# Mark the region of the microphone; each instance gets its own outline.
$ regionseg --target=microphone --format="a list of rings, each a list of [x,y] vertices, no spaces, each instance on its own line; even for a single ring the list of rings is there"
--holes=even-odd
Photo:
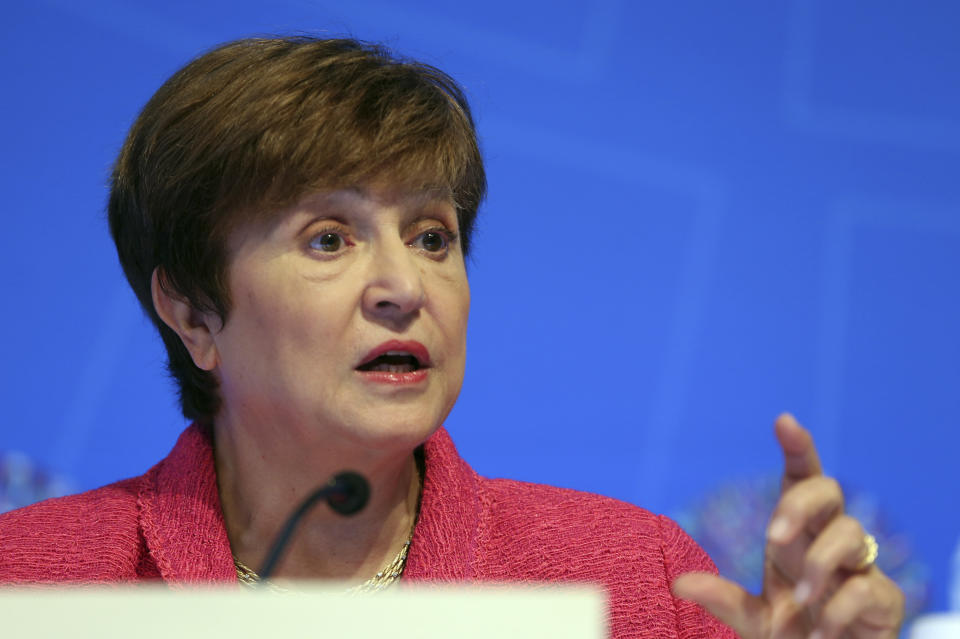
[[[344,471],[334,476],[324,485],[317,489],[307,497],[286,521],[281,531],[277,536],[258,574],[261,581],[265,581],[272,573],[279,561],[300,521],[320,500],[325,499],[332,510],[344,516],[353,515],[364,508],[369,498],[370,491],[369,484],[364,477],[357,473],[349,471]]]

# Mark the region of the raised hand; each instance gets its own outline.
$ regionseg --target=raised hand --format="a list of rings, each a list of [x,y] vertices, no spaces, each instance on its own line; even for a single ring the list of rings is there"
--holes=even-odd
[[[786,413],[776,420],[775,431],[784,454],[784,472],[780,498],[767,531],[763,588],[759,595],[751,595],[736,583],[708,573],[688,573],[674,580],[673,591],[679,597],[696,602],[733,629],[744,639],[799,638],[831,639],[841,637],[860,639],[896,638],[903,618],[904,598],[898,587],[874,565],[876,545],[857,520],[844,513],[843,495],[836,481],[823,475],[819,459],[810,434]]]

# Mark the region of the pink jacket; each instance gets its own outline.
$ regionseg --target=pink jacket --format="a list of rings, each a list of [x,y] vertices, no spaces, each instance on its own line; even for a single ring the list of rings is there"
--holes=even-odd
[[[690,570],[716,570],[706,554],[671,520],[619,501],[585,493],[515,481],[480,477],[460,458],[446,431],[441,429],[425,443],[426,471],[420,512],[402,581],[592,582],[603,585],[609,594],[612,637],[700,638],[736,636],[695,605],[673,598],[668,586],[677,575]],[[220,506],[212,447],[204,430],[193,425],[183,433],[169,455],[144,475],[81,494],[47,501],[0,515],[0,582],[117,582],[160,579],[177,584],[237,581]]]

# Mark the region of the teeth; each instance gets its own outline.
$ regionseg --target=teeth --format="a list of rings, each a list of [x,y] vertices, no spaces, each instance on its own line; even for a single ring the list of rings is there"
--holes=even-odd
[[[412,356],[409,352],[405,351],[388,351],[383,355],[392,356]]]
[[[384,372],[399,373],[411,372],[415,369],[409,365],[395,365],[382,363],[375,366],[370,369],[372,371]]]

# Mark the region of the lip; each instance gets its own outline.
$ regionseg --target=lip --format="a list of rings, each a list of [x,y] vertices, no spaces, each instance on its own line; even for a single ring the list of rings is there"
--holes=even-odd
[[[410,386],[420,384],[426,381],[429,373],[429,369],[422,368],[414,371],[398,373],[385,371],[357,371],[365,381],[393,386]]]
[[[367,353],[357,366],[358,367],[368,363],[386,353],[392,351],[404,351],[416,357],[419,362],[420,368],[417,372],[431,367],[430,355],[428,349],[422,344],[416,341],[408,341],[390,340],[377,346]]]
[[[408,341],[390,340],[377,346],[366,354],[355,370],[366,381],[394,386],[404,386],[421,384],[427,380],[431,364],[429,350],[422,344],[415,341]],[[359,367],[391,351],[401,351],[409,353],[418,359],[420,367],[416,371],[403,372],[375,371],[360,371]]]

